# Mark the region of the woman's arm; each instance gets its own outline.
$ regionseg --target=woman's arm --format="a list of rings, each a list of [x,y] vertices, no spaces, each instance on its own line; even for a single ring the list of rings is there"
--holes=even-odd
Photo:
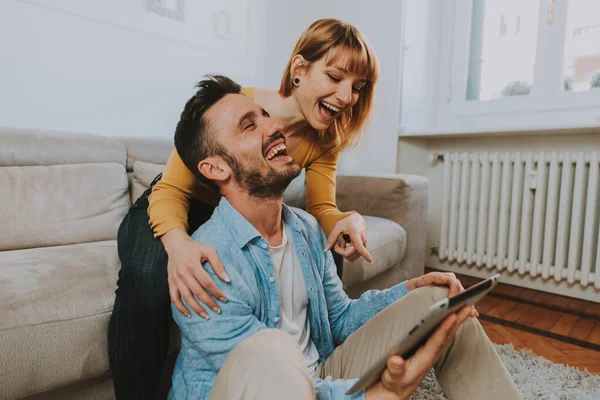
[[[188,215],[190,198],[195,197],[209,204],[217,204],[219,197],[210,187],[199,182],[195,176],[185,165],[179,156],[176,150],[173,150],[163,171],[163,175],[160,181],[156,183],[149,198],[148,214],[150,218],[150,225],[154,232],[155,237],[160,237],[172,229],[179,228],[187,232],[188,228]]]
[[[156,238],[160,238],[168,257],[167,266],[170,298],[174,306],[181,312],[189,316],[189,312],[182,302],[182,298],[187,301],[191,309],[206,319],[207,314],[196,299],[198,298],[213,310],[218,310],[219,306],[210,295],[223,302],[226,298],[209,275],[208,275],[200,263],[207,260],[216,274],[227,283],[229,279],[218,256],[212,247],[192,240],[188,232],[188,221],[189,201],[192,196],[198,197],[201,201],[218,203],[218,195],[208,187],[200,183],[184,164],[175,149],[169,158],[161,179],[153,188],[149,201],[148,213],[150,218],[150,224]]]
[[[307,211],[316,218],[327,236],[330,234],[335,224],[340,220],[352,214],[352,212],[341,212],[337,207],[335,198],[336,194],[336,175],[339,153],[333,152],[327,152],[310,163],[306,167],[306,201]]]
[[[361,215],[353,211],[347,212],[341,212],[336,205],[336,175],[339,152],[329,151],[309,163],[306,167],[306,196],[307,211],[317,219],[328,238],[326,250],[333,247],[336,252],[352,262],[362,256],[369,262],[372,262],[372,257],[365,248],[366,240],[366,228],[364,220]],[[350,242],[337,240],[343,234]]]
[[[212,247],[192,240],[189,233],[188,216],[190,198],[194,197],[208,204],[217,205],[221,196],[212,188],[198,180],[194,174],[184,164],[175,148],[171,154],[164,169],[161,180],[155,184],[149,197],[148,215],[150,225],[155,237],[160,239],[168,255],[167,267],[170,297],[173,304],[184,315],[191,316],[182,302],[182,297],[196,313],[205,318],[209,316],[196,299],[200,299],[213,310],[221,310],[210,294],[224,303],[227,299],[202,267],[201,263],[207,260],[221,280],[229,283],[229,279],[217,254]],[[243,88],[241,93],[253,99],[254,95],[254,88]]]

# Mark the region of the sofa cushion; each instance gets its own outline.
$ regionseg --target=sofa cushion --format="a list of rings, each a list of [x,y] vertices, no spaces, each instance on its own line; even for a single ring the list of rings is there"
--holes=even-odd
[[[148,188],[154,179],[163,170],[164,165],[135,161],[133,168],[132,186],[131,195],[131,200],[134,201]],[[287,205],[304,209],[306,208],[305,181],[305,172],[303,169],[301,174],[295,179],[291,183],[284,194],[284,201]]]
[[[161,138],[127,137],[119,138],[119,139],[125,146],[127,153],[127,171],[133,171],[136,161],[155,164],[156,165],[165,165],[174,148],[173,140],[168,140]]]
[[[136,180],[145,188],[144,190],[148,188],[152,182],[156,177],[164,169],[164,165],[158,164],[149,163],[138,161],[134,163],[133,175]]]
[[[120,265],[115,240],[92,243],[0,252],[0,302],[3,306],[0,316],[0,386],[6,398],[17,398],[66,385],[75,382],[100,376],[108,372],[107,339],[108,323],[115,295],[117,273]]]
[[[91,163],[42,166],[22,166],[0,167],[0,205],[0,221],[4,234],[0,236],[0,250],[8,250],[79,243],[115,239],[119,224],[127,211],[128,182],[124,166],[118,163]]]
[[[352,263],[345,260],[342,279],[344,284],[344,288],[348,289],[378,275],[387,270],[393,267],[397,267],[403,258],[406,248],[407,240],[405,230],[398,224],[390,220],[376,217],[364,216],[366,224],[368,241],[366,246],[373,258],[373,264],[370,264],[361,257]]]
[[[125,166],[126,158],[125,146],[116,139],[88,134],[79,134],[37,130],[0,127],[0,166],[34,166],[89,163],[118,163]]]
[[[131,199],[133,203],[144,191],[148,189],[150,185],[157,175],[162,172],[164,165],[136,161],[133,166],[132,184],[131,191]]]

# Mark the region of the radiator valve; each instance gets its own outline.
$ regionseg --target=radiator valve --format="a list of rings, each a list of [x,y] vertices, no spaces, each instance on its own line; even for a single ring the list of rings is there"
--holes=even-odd
[[[444,154],[442,153],[432,153],[430,156],[430,162],[434,164],[444,162]]]

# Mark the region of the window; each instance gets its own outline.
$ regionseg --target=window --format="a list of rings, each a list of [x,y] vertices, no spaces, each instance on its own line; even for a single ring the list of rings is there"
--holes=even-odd
[[[515,0],[494,1],[474,0],[472,6],[469,57],[467,77],[466,99],[484,101],[508,96],[529,95],[533,81],[539,13],[539,2],[531,0],[527,1]]]
[[[433,60],[434,68],[419,68],[434,72],[437,77],[437,87],[431,98],[434,130],[469,131],[542,130],[551,129],[600,127],[600,0],[449,0],[441,2],[433,2],[432,12],[420,21],[429,26],[428,34],[436,38],[439,45],[430,45],[429,51],[440,54]],[[417,76],[406,77],[404,70],[414,71],[414,55],[403,54],[403,79],[414,93]],[[405,29],[418,24],[410,12],[419,6],[411,5],[414,0],[406,0]],[[413,48],[415,33],[405,32],[404,49]],[[403,105],[410,97],[403,88]],[[416,127],[422,130],[430,127]]]
[[[563,91],[585,91],[600,88],[600,14],[599,16],[600,6],[596,0],[572,0],[568,2],[563,73],[564,84]]]

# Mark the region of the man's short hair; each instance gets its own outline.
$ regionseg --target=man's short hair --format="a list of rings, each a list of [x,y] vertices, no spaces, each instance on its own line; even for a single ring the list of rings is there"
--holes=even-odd
[[[212,130],[209,122],[203,117],[208,109],[228,94],[241,94],[241,86],[227,77],[218,75],[208,75],[196,85],[197,91],[187,102],[181,115],[175,131],[174,141],[176,150],[185,165],[199,180],[207,181],[198,169],[199,162],[207,157],[216,155],[223,156],[228,163],[229,157],[226,150],[215,140],[215,134]]]

